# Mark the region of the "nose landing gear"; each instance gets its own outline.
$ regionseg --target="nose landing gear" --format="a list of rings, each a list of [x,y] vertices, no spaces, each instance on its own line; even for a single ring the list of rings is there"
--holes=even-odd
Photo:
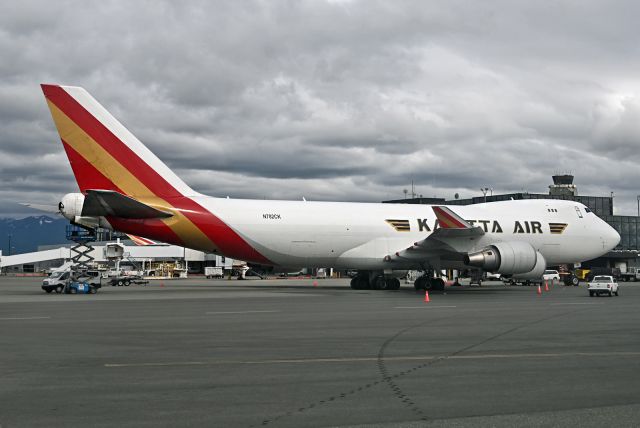
[[[424,276],[418,277],[414,283],[415,290],[444,291],[445,283],[442,278],[434,278],[426,274]]]

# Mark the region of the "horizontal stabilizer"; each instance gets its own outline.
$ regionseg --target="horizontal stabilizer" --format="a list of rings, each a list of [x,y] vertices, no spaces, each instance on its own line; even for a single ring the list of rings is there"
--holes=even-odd
[[[58,206],[53,204],[49,205],[45,204],[23,203],[20,203],[20,205],[44,212],[59,214],[60,211]]]
[[[159,210],[115,191],[107,190],[87,190],[82,210],[82,216],[109,216],[132,219],[167,218],[174,214]]]
[[[159,243],[150,239],[130,234],[127,234],[127,235],[131,241],[132,241],[138,246],[158,245]]]

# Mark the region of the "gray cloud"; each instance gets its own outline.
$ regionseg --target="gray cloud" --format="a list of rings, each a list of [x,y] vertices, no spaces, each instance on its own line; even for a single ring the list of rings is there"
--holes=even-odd
[[[42,82],[80,85],[91,93],[195,189],[219,196],[298,199],[374,201],[400,197],[413,179],[419,193],[428,196],[478,196],[480,187],[492,187],[495,192],[520,191],[545,192],[553,172],[573,171],[581,194],[615,194],[618,213],[635,212],[640,140],[640,96],[638,26],[640,4],[630,1],[563,1],[550,3],[482,2],[283,1],[265,2],[102,2],[96,5],[73,1],[56,2],[55,10],[49,3],[23,1],[0,14],[0,196],[5,203],[0,215],[26,214],[17,201],[49,203],[76,186],[38,85]]]

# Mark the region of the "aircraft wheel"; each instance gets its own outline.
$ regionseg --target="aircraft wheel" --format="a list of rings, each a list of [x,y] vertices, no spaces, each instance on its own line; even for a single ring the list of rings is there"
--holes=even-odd
[[[424,276],[421,276],[416,279],[414,283],[414,286],[416,290],[426,290],[429,285],[428,282],[428,278]]]
[[[50,289],[47,289],[44,291],[48,294],[49,294],[54,290]]]
[[[57,286],[55,290],[56,293],[58,294],[62,293],[63,289],[63,287],[61,286]]]
[[[368,275],[362,275],[360,278],[360,285],[362,290],[364,290],[371,289],[371,285],[368,279]]]
[[[388,279],[387,280],[387,285],[386,289],[389,290],[399,290],[400,288],[400,282],[398,278],[390,278]]]
[[[445,285],[445,281],[441,278],[432,278],[430,282],[432,284],[431,285],[430,289],[436,291],[444,291]]]
[[[369,288],[369,282],[367,277],[363,275],[356,275],[352,280],[352,288],[356,290],[364,290]]]
[[[387,284],[384,275],[379,275],[375,277],[374,277],[371,283],[371,288],[375,290],[384,290],[387,288]]]

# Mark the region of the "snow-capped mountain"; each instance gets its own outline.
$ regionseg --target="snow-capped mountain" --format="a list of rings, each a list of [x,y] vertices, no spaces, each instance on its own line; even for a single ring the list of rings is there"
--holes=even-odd
[[[43,215],[41,216],[33,216],[20,219],[8,218],[0,219],[0,248],[4,255],[36,251],[39,245],[60,244],[66,243],[65,230],[68,221],[62,217],[58,218]],[[11,251],[9,251],[9,240],[11,243]]]

